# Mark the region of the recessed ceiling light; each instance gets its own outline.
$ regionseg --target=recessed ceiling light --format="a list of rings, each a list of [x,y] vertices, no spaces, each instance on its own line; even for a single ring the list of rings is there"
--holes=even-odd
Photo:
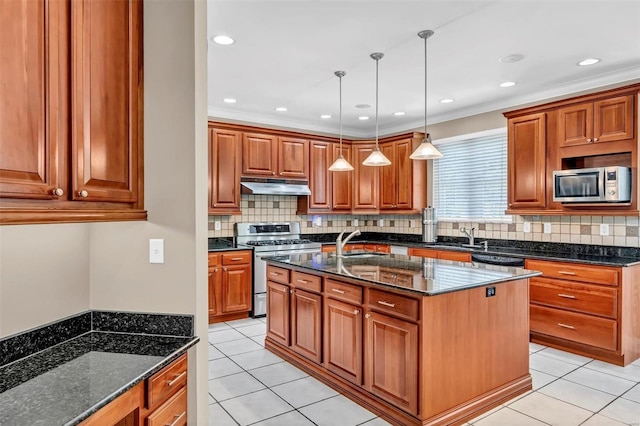
[[[450,103],[454,102],[454,99],[450,98],[444,98],[446,99],[442,99],[441,98],[440,103],[447,104],[445,103]]]
[[[324,119],[328,119],[332,117],[331,115],[327,114],[322,114],[324,115],[320,115],[320,118]]]
[[[358,119],[361,120],[367,120],[370,118],[367,116],[359,116]]]
[[[276,107],[275,110],[280,112],[284,112],[288,110],[287,109],[286,107]]]
[[[397,111],[399,112],[394,112],[393,115],[396,116],[401,116],[405,115],[405,112],[401,111]]]
[[[595,64],[601,61],[597,58],[587,58],[577,63],[578,66],[586,66]]]
[[[220,35],[212,37],[212,40],[216,43],[222,45],[230,45],[234,43],[235,41],[234,39],[228,36],[224,35]]]
[[[368,104],[358,104],[354,106],[357,108],[362,109],[370,108],[372,106]]]
[[[504,88],[509,87],[515,86],[518,83],[511,81],[505,81],[507,82],[500,83],[499,86]]]
[[[524,55],[520,54],[510,54],[499,58],[499,62],[504,63],[512,63],[520,61],[524,59]]]
[[[230,98],[225,98],[224,97],[223,102],[228,103],[236,103],[236,99]]]

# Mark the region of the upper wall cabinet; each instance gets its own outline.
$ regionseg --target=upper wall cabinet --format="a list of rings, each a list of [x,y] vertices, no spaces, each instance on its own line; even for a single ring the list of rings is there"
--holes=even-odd
[[[379,179],[380,167],[365,166],[362,163],[371,153],[375,148],[375,144],[371,143],[357,144],[352,145],[353,153],[354,180],[355,178],[353,201],[353,205],[352,209],[354,213],[362,214],[365,213],[377,213],[379,208]]]
[[[308,140],[265,134],[253,133],[243,133],[243,161],[242,176],[248,176],[282,178],[293,179],[307,179],[309,163],[309,144]]]
[[[241,210],[240,205],[241,199],[240,195],[241,155],[241,146],[242,136],[241,132],[231,130],[219,129],[209,126],[209,214],[239,214]]]
[[[137,0],[81,0],[70,2],[47,0],[17,0],[0,3],[0,37],[2,41],[3,59],[0,63],[0,151],[0,196],[2,200],[1,223],[40,223],[146,219],[143,207],[142,102],[142,2]]]
[[[426,161],[414,161],[409,158],[414,149],[420,142],[420,134],[412,138],[405,138],[380,144],[380,148],[384,155],[393,163],[380,169],[380,210],[386,212],[417,212],[426,206]]]

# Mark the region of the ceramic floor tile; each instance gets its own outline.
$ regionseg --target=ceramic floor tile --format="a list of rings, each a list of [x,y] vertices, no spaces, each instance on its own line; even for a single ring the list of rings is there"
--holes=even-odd
[[[534,392],[508,405],[508,408],[512,409],[541,421],[552,425],[573,426],[579,425],[594,414],[592,412],[578,407],[551,397],[538,392]]]
[[[634,382],[599,371],[589,369],[584,367],[574,371],[563,377],[564,379],[602,391],[614,395],[619,396],[634,386]]]
[[[475,422],[473,420],[469,422],[475,426],[503,426],[507,425],[528,426],[544,426],[544,423],[526,415],[505,407],[498,407],[500,408],[488,416],[486,416]]]
[[[546,348],[536,353],[545,356],[561,360],[569,363],[574,364],[581,366],[593,361],[593,359],[586,357],[563,351],[553,348]]]
[[[267,322],[266,317],[267,316],[263,317],[255,318],[258,320],[265,323]]]
[[[261,334],[263,335],[253,336],[252,335],[251,339],[263,347],[264,347],[264,343],[266,335],[267,334]]]
[[[209,342],[216,345],[225,342],[246,338],[246,336],[231,328],[218,331],[209,332]]]
[[[636,366],[632,364],[630,364],[625,367],[623,367],[611,364],[596,360],[589,363],[584,367],[586,368],[596,370],[629,380],[633,381],[637,383],[640,382],[640,366]]]
[[[243,395],[263,389],[266,387],[246,372],[236,374],[227,376],[216,379],[209,380],[208,386],[210,394],[219,402],[225,400]]]
[[[500,405],[496,407],[479,415],[474,418],[470,419],[468,423],[472,424],[479,421],[484,418],[500,410],[505,407],[502,405]]]
[[[640,367],[640,358],[631,363],[631,365],[638,366]]]
[[[546,385],[558,379],[557,377],[544,373],[540,372],[536,370],[529,370],[532,377],[533,385],[533,390],[537,390]]]
[[[281,399],[269,389],[263,390],[235,398],[220,402],[221,406],[241,425],[247,425],[271,418],[293,410],[291,406]]]
[[[209,393],[208,395],[208,403],[211,404],[216,403],[216,401]]]
[[[530,355],[530,368],[553,376],[560,377],[580,367],[579,366],[560,360],[544,356],[538,352]]]
[[[236,422],[218,403],[209,405],[209,418],[208,422],[209,426],[237,426]]]
[[[623,397],[623,398],[634,401],[640,403],[640,383],[633,388],[621,396]]]
[[[231,327],[227,324],[223,322],[219,323],[211,324],[207,327],[209,328],[209,332],[215,331],[219,331],[225,329],[230,329]]]
[[[227,357],[219,359],[209,361],[209,379],[213,379],[238,373],[244,370],[231,360]]]
[[[299,409],[299,411],[312,421],[319,426],[334,426],[338,425],[345,426],[355,426],[378,417],[341,395],[333,397]]]
[[[375,419],[362,423],[361,426],[390,426],[392,425],[380,417],[376,417]]]
[[[209,344],[209,360],[217,359],[226,357],[226,356],[219,351],[211,344]]]
[[[248,337],[252,337],[256,336],[265,335],[266,333],[266,324],[259,321],[255,324],[235,329],[244,335]]]
[[[270,388],[283,399],[296,408],[308,405],[337,395],[336,391],[320,382],[311,376],[296,380]]]
[[[257,319],[251,318],[246,318],[242,319],[231,321],[226,322],[226,324],[234,328],[240,328],[253,325],[258,324],[262,322]]]
[[[312,426],[315,424],[312,422],[297,411],[291,411],[289,412],[254,424],[251,426]]]
[[[284,360],[276,355],[264,349],[254,351],[230,356],[233,361],[244,369],[249,370],[257,368],[282,362],[284,362]]]
[[[529,354],[537,352],[546,348],[546,346],[530,342],[529,345]]]
[[[621,398],[619,398],[599,412],[599,414],[623,423],[636,426],[640,424],[640,403]]]
[[[301,370],[288,363],[284,362],[254,369],[248,372],[267,386],[270,387],[302,378],[308,375]]]
[[[558,379],[552,383],[542,388],[539,392],[544,394],[594,412],[598,411],[614,400],[616,396],[588,387],[562,379]]]
[[[243,336],[241,339],[221,343],[214,345],[218,350],[228,356],[231,356],[243,353],[259,350],[264,350],[262,346],[257,343],[249,338]]]
[[[629,426],[622,423],[618,422],[610,418],[603,416],[599,414],[596,414],[590,418],[580,426]]]

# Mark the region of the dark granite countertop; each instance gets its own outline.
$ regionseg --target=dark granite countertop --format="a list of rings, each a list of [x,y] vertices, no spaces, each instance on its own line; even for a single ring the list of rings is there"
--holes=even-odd
[[[495,255],[504,255],[523,258],[582,263],[596,265],[625,267],[640,264],[640,248],[557,243],[528,241],[493,240],[488,239],[488,250],[468,248],[461,246],[466,239],[451,237],[439,237],[438,243],[425,243],[420,241],[420,235],[404,234],[364,233],[361,237],[352,239],[349,243],[372,243],[421,248],[430,248],[442,250],[473,252],[480,252]],[[335,245],[336,234],[305,234],[305,237],[321,242],[325,245]],[[476,242],[486,240],[477,237]]]
[[[76,425],[138,383],[152,375],[179,357],[190,347],[197,343],[199,339],[192,336],[140,334],[120,331],[95,331],[99,327],[1,366],[0,367],[0,425]],[[43,333],[41,329],[24,333],[26,340],[32,340],[36,332]],[[5,340],[16,346],[21,336],[13,336]],[[106,313],[112,318],[122,322],[122,316],[116,317],[116,313]],[[131,328],[131,321],[125,325]],[[137,321],[143,316],[138,314]],[[127,318],[135,317],[129,314]],[[166,321],[166,316],[160,320]]]
[[[307,254],[275,256],[267,258],[266,262],[288,266],[303,270],[331,275],[352,280],[356,280],[383,287],[399,289],[428,296],[463,290],[541,275],[540,272],[517,268],[414,257],[390,254],[380,255],[371,255],[371,257],[346,257],[338,260],[333,253],[313,253]]]
[[[227,251],[250,250],[252,249],[248,247],[237,247],[234,242],[232,237],[219,237],[215,238],[208,238],[208,252]]]

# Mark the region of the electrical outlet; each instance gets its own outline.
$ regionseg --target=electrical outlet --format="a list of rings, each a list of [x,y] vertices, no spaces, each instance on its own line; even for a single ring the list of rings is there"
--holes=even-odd
[[[164,263],[164,239],[149,239],[149,263],[153,263],[162,264]]]
[[[379,227],[384,227],[384,219],[379,219],[378,221]]]
[[[322,225],[322,217],[320,216],[313,216],[312,222],[314,227],[321,227]]]
[[[609,234],[609,224],[606,224],[602,223],[604,224],[600,224],[600,236],[608,236]]]
[[[354,218],[353,221],[353,226],[358,227],[359,225],[359,220],[356,218]]]
[[[416,226],[416,220],[410,220],[409,226],[411,227],[409,228],[415,228]]]
[[[531,223],[526,221],[525,221],[523,225],[523,232],[526,233],[530,233],[531,231]]]
[[[214,224],[214,230],[218,231],[221,230],[221,222],[219,221],[215,221]]]
[[[546,222],[546,223],[542,224],[544,225],[543,228],[544,233],[549,234],[551,233],[551,229],[552,229],[551,223]]]

